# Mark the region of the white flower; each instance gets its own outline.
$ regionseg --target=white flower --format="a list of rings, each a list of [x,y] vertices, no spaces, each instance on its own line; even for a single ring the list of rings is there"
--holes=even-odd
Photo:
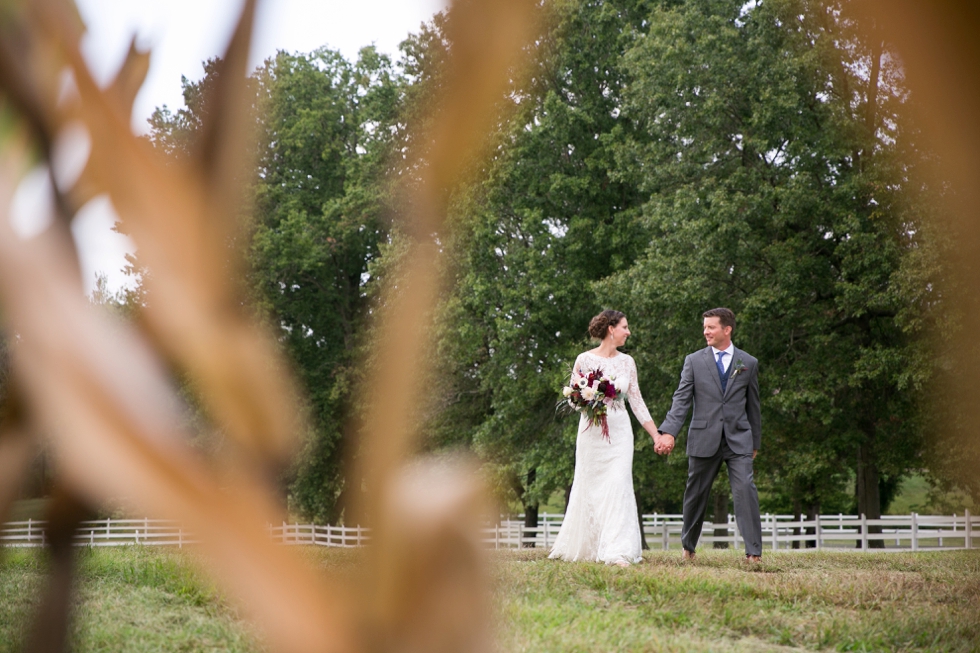
[[[595,397],[596,392],[593,388],[589,387],[584,387],[581,391],[582,396],[586,401],[590,401]]]
[[[579,376],[575,383],[580,388],[585,388],[588,384],[587,378],[583,376]]]
[[[568,397],[572,394],[573,390],[573,388],[569,386],[565,386],[562,391],[564,396]]]

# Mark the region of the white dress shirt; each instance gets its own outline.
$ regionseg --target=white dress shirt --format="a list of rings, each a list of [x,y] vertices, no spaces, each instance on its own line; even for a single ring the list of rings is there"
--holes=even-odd
[[[733,356],[734,345],[730,342],[729,346],[724,350],[717,349],[713,345],[712,348],[714,360],[717,361],[719,352],[724,352],[725,355],[723,356],[722,361],[725,371],[727,372],[731,364]]]

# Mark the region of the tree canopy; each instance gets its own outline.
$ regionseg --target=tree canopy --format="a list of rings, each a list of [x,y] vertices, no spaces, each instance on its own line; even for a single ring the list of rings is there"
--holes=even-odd
[[[606,307],[625,311],[634,333],[626,349],[637,360],[642,391],[657,422],[667,411],[684,355],[702,347],[700,315],[722,304],[737,312],[736,344],[760,359],[764,438],[756,474],[766,508],[783,511],[858,510],[873,518],[882,512],[904,477],[932,466],[936,477],[960,485],[948,458],[929,457],[924,435],[930,386],[937,362],[927,337],[943,324],[942,239],[928,219],[944,189],[921,172],[929,158],[912,121],[900,62],[874,29],[854,19],[845,0],[562,0],[547,6],[552,22],[528,55],[529,74],[514,76],[512,119],[500,121],[489,154],[451,201],[453,230],[439,236],[449,292],[438,311],[426,381],[434,390],[423,427],[430,449],[463,448],[476,452],[502,498],[519,501],[529,516],[571,484],[576,425],[555,418],[557,391],[577,353],[590,347],[585,331],[590,317]],[[253,302],[281,335],[308,393],[314,428],[289,485],[292,509],[321,521],[338,521],[355,480],[345,479],[342,462],[355,453],[358,381],[370,344],[372,306],[402,250],[387,217],[396,206],[394,184],[409,175],[403,156],[445,62],[444,14],[407,39],[396,62],[366,47],[354,63],[326,48],[307,54],[280,53],[255,72],[256,124],[261,135],[247,243]],[[680,504],[686,470],[681,446],[668,460],[655,456],[646,436],[637,438],[634,475],[641,510],[675,511]],[[185,152],[205,111],[210,65],[202,82],[185,82],[186,109],[154,115],[153,140],[176,157]]]

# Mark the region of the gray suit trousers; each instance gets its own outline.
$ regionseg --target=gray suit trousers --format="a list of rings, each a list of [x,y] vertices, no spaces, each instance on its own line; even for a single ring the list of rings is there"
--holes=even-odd
[[[762,541],[758,494],[753,478],[753,463],[752,454],[737,454],[731,451],[723,434],[718,451],[711,457],[688,457],[689,469],[683,505],[682,545],[685,550],[694,552],[700,537],[710,490],[723,461],[727,464],[737,524],[741,536],[744,540],[746,555],[762,555]]]

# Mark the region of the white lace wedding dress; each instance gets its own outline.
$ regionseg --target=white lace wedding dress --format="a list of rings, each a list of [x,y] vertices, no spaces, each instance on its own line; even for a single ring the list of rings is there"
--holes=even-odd
[[[549,557],[570,561],[593,561],[614,564],[623,562],[636,563],[641,560],[641,539],[632,476],[634,437],[629,416],[624,404],[614,404],[607,414],[610,440],[603,439],[601,427],[591,425],[583,414],[580,418],[576,447],[574,479],[564,519]],[[621,353],[609,359],[586,352],[577,357],[574,370],[587,373],[597,368],[620,381],[627,380],[626,396],[635,415],[642,425],[651,419],[639,389],[635,362],[631,356]]]

